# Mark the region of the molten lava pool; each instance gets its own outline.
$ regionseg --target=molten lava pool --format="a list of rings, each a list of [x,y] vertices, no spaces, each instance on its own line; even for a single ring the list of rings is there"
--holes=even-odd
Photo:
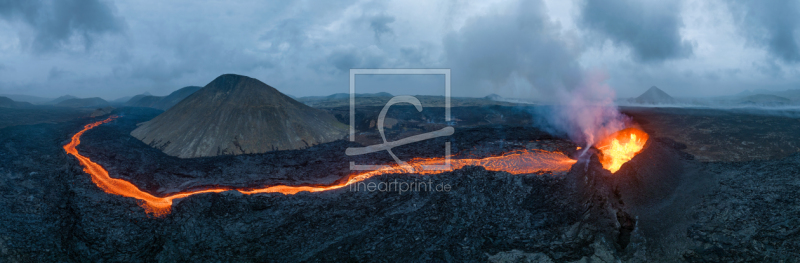
[[[217,193],[234,190],[244,194],[277,193],[291,195],[301,192],[318,192],[339,189],[355,183],[363,181],[378,175],[412,173],[422,175],[435,174],[460,169],[466,166],[482,166],[489,171],[503,171],[513,174],[527,174],[545,171],[559,172],[568,171],[576,161],[561,153],[537,150],[531,151],[518,151],[498,156],[479,159],[450,159],[450,169],[443,171],[422,171],[422,165],[440,165],[445,164],[444,158],[419,158],[406,162],[418,172],[404,170],[401,166],[394,166],[378,170],[354,173],[340,183],[329,185],[277,185],[261,188],[239,189],[217,186],[202,190],[181,192],[161,197],[155,196],[141,190],[133,184],[122,179],[112,178],[104,168],[78,152],[76,148],[80,143],[80,138],[86,131],[113,120],[117,116],[113,116],[107,119],[86,125],[81,131],[72,136],[71,142],[64,146],[65,152],[76,157],[97,186],[107,193],[127,197],[136,198],[148,214],[158,217],[170,214],[173,200],[203,193]]]
[[[605,169],[609,170],[613,173],[619,170],[623,164],[629,161],[642,150],[649,137],[647,133],[637,128],[632,127],[621,130],[605,138],[595,145],[602,153],[600,157],[600,161]]]

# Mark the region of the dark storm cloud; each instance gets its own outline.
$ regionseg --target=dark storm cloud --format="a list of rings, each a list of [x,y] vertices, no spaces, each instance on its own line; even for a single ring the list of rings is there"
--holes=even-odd
[[[624,0],[587,0],[582,3],[579,23],[582,27],[593,31],[610,39],[617,44],[626,46],[630,48],[635,59],[644,62],[657,62],[665,60],[690,56],[693,52],[692,44],[681,39],[680,30],[683,26],[680,16],[680,1],[646,1]]]
[[[278,48],[278,46],[281,42],[285,42],[295,47],[303,45],[308,38],[305,32],[309,26],[307,20],[291,18],[292,19],[286,19],[278,23],[277,24],[274,29],[262,34],[259,40],[275,42],[270,48]]]
[[[769,53],[783,61],[795,63],[800,61],[800,4],[795,0],[753,1],[743,1],[730,1],[729,5],[732,14],[743,35],[753,44],[765,48]]]
[[[572,42],[561,35],[558,26],[551,23],[542,2],[538,1],[521,1],[511,14],[492,14],[471,19],[457,32],[449,34],[444,40],[444,47],[449,65],[453,70],[453,85],[465,88],[482,89],[487,94],[492,91],[485,86],[497,88],[507,85],[517,79],[523,79],[539,90],[550,90],[574,87],[581,79],[581,69],[577,62],[577,52]]]
[[[395,18],[391,16],[383,15],[376,15],[371,18],[369,22],[370,26],[374,33],[376,41],[380,42],[381,36],[388,34],[393,34],[393,31],[389,25],[389,24],[394,22]]]
[[[168,82],[186,75],[195,73],[201,70],[211,71],[219,74],[233,72],[242,72],[257,68],[268,68],[273,66],[271,61],[246,52],[241,49],[227,45],[224,40],[207,33],[194,31],[183,31],[159,36],[157,41],[163,49],[161,56],[152,56],[144,58],[125,58],[131,60],[130,62],[116,67],[114,73],[118,77],[150,80],[159,83]]]
[[[52,81],[53,80],[57,80],[61,79],[67,75],[69,74],[69,72],[54,66],[55,67],[52,67],[48,73],[48,80]]]
[[[87,49],[91,47],[96,37],[105,34],[122,32],[125,27],[124,21],[115,15],[113,6],[99,0],[61,0],[55,1],[33,0],[0,0],[0,18],[12,22],[20,22],[29,26],[33,32],[28,46],[35,52],[48,52],[58,50],[69,44],[73,36],[78,38],[83,42],[77,43]]]
[[[381,56],[373,53],[370,50],[351,48],[341,49],[333,51],[327,58],[327,62],[341,72],[349,72],[350,69],[355,68],[378,68],[382,66],[385,59]]]
[[[361,65],[361,59],[356,52],[349,51],[335,51],[329,55],[327,60],[336,68],[342,71],[347,71],[352,68],[357,68],[357,65]]]
[[[412,66],[420,67],[425,65],[424,61],[430,56],[428,50],[424,47],[407,47],[400,49],[400,54],[403,60],[407,62]]]
[[[553,91],[574,91],[586,78],[586,70],[607,71],[609,84],[622,96],[637,96],[654,84],[677,96],[723,95],[756,88],[775,89],[797,88],[800,57],[799,1],[720,1],[596,0],[541,0],[459,1],[442,2],[418,1],[320,1],[310,4],[304,1],[174,1],[48,0],[0,0],[0,93],[21,93],[40,96],[72,94],[77,96],[115,98],[148,92],[160,95],[185,85],[202,85],[222,73],[236,73],[258,78],[276,87],[282,87],[294,95],[323,95],[347,91],[349,68],[452,68],[453,95],[484,96],[491,93],[540,100]],[[408,93],[440,94],[420,87]]]

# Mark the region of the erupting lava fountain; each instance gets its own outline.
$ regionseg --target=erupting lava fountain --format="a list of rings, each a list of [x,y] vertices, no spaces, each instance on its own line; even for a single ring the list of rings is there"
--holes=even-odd
[[[619,170],[623,164],[631,159],[642,150],[649,137],[647,133],[637,128],[631,127],[616,132],[605,138],[594,146],[601,151],[600,161],[605,169],[609,170],[613,173]]]

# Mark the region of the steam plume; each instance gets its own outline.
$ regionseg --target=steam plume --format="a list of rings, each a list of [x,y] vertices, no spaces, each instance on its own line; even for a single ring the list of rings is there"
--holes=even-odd
[[[606,75],[598,72],[587,72],[580,83],[573,89],[562,89],[556,90],[556,105],[534,108],[534,115],[539,126],[548,132],[559,135],[565,135],[577,143],[582,144],[587,148],[606,136],[624,128],[630,124],[630,118],[620,113],[614,102],[615,94],[613,89],[606,84]]]

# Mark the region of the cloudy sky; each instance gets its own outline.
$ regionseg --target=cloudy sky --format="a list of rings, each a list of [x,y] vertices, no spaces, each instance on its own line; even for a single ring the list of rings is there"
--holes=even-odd
[[[47,97],[66,95],[111,99],[148,92],[161,96],[186,85],[204,85],[223,73],[236,73],[256,78],[294,96],[325,95],[349,90],[349,68],[452,68],[452,94],[459,96],[484,96],[493,92],[506,97],[544,98],[555,89],[570,89],[591,75],[601,75],[620,97],[636,96],[654,85],[675,96],[714,96],[732,94],[748,89],[782,90],[800,88],[800,2],[791,0],[759,1],[558,0],[426,1],[124,1],[87,0],[29,1],[0,0],[0,94],[23,94]],[[387,78],[383,85],[357,87],[360,92],[387,91],[394,94],[440,94],[440,78]]]

